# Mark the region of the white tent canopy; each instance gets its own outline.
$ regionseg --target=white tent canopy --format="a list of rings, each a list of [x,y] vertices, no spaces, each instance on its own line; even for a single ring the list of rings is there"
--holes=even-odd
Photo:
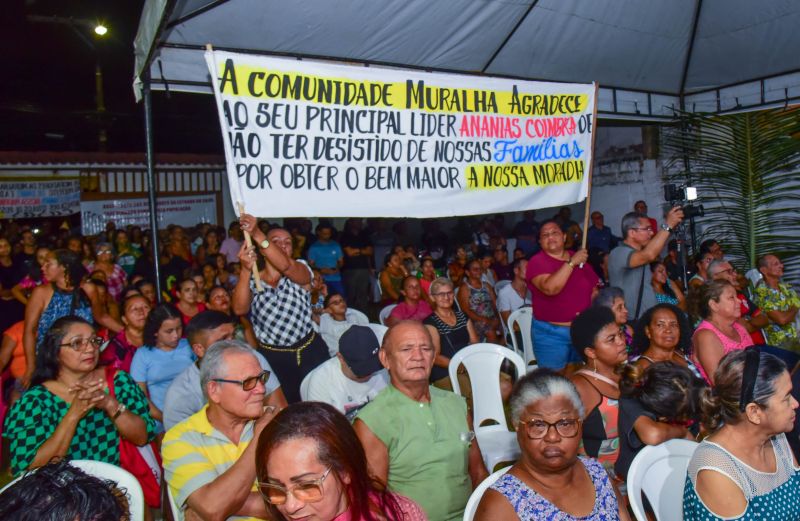
[[[135,87],[138,92],[148,72],[152,89],[211,93],[211,85],[203,55],[206,43],[225,50],[392,67],[401,67],[538,80],[588,83],[596,80],[601,86],[598,107],[601,118],[664,119],[683,104],[686,110],[720,113],[797,103],[800,97],[800,1],[791,0],[408,0],[391,2],[384,0],[146,0],[135,44]]]

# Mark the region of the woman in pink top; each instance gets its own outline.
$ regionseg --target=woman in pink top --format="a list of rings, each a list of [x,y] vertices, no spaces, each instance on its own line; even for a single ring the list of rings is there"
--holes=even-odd
[[[727,280],[715,280],[701,284],[692,295],[692,312],[703,319],[693,335],[693,360],[703,377],[710,385],[714,384],[714,374],[722,357],[731,351],[743,349],[754,344],[752,338],[744,327],[737,323],[741,310],[735,288]]]
[[[415,320],[420,322],[433,313],[432,309],[428,303],[423,298],[420,280],[413,275],[409,275],[403,280],[401,293],[403,296],[403,301],[398,304],[392,311],[386,321],[386,325],[390,327],[399,322],[405,320]]]
[[[312,521],[426,521],[427,517],[418,505],[406,497],[387,491],[385,485],[369,473],[364,450],[350,423],[344,415],[330,405],[319,402],[298,402],[284,409],[257,434],[256,467],[258,486],[264,500],[269,518],[274,520],[301,519]]]

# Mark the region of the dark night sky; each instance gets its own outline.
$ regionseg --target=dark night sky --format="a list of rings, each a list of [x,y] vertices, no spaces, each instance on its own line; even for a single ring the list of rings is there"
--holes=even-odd
[[[0,22],[0,40],[6,61],[4,78],[0,84],[0,146],[4,150],[94,151],[98,149],[98,130],[100,125],[95,108],[95,64],[100,63],[103,71],[108,141],[107,150],[113,152],[144,152],[143,107],[135,102],[132,88],[133,66],[133,44],[144,0],[6,0]],[[221,137],[213,97],[205,95],[153,92],[155,152],[222,154]],[[70,17],[76,20],[103,20],[110,30],[103,40],[95,37],[90,27],[77,27],[96,46],[94,51],[69,25],[31,22],[29,15]]]

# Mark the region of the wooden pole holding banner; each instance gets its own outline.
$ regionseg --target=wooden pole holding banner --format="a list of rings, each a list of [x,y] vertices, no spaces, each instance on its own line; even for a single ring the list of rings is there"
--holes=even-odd
[[[262,283],[257,264],[257,257],[254,264],[252,273],[256,288],[256,292],[261,293],[263,289]],[[248,230],[243,230],[246,245],[249,249],[253,245],[251,236]],[[236,201],[240,217],[244,212],[244,204],[240,201]],[[209,43],[205,46],[208,53],[213,52],[213,46]],[[239,194],[241,194],[241,187],[239,190]]]
[[[595,83],[594,101],[593,110],[593,116],[592,123],[594,127],[592,134],[591,145],[591,163],[588,169],[588,175],[587,196],[585,200],[585,207],[584,224],[582,234],[581,249],[586,249],[590,214],[591,196],[593,176],[593,171],[595,160],[595,144],[597,129],[596,125],[597,121],[597,103],[598,99],[599,85]]]
[[[256,289],[259,293],[263,291],[261,279],[256,260],[254,263],[252,274],[256,287]],[[247,230],[243,230],[246,244],[249,249],[252,245],[252,239],[250,234]],[[237,205],[239,210],[240,217],[244,212],[244,206],[241,201],[237,201]]]

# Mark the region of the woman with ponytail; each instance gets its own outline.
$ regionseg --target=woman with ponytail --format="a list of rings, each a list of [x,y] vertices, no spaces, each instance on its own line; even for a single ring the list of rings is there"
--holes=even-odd
[[[624,479],[635,456],[645,445],[657,445],[671,439],[680,438],[695,439],[695,434],[690,431],[699,415],[700,392],[705,388],[705,383],[688,369],[673,362],[657,362],[642,370],[640,366],[629,364],[623,368],[620,383],[620,415],[619,422],[620,452],[615,468],[617,475]]]
[[[615,315],[609,308],[593,306],[578,315],[572,323],[570,330],[571,342],[586,364],[572,375],[571,380],[577,389],[584,407],[582,438],[583,450],[588,456],[598,459],[610,476],[614,477],[614,468],[619,452],[618,416],[619,384],[619,368],[627,359],[627,350],[623,333],[615,320]]]
[[[800,470],[789,446],[785,433],[792,430],[798,402],[791,396],[792,383],[784,362],[772,355],[750,348],[730,353],[723,357],[714,375],[714,388],[701,392],[702,421],[712,434],[702,442],[694,453],[688,467],[684,495],[683,515],[685,519],[713,519],[722,518],[742,520],[763,519],[800,520]]]
[[[49,253],[42,268],[44,277],[51,283],[35,287],[25,308],[25,318],[23,334],[23,344],[27,367],[26,372],[22,379],[26,387],[36,366],[36,354],[44,339],[46,333],[55,321],[64,316],[75,315],[106,328],[116,334],[124,326],[108,314],[100,299],[99,293],[94,283],[85,279],[86,271],[75,253],[69,250],[56,250]]]

